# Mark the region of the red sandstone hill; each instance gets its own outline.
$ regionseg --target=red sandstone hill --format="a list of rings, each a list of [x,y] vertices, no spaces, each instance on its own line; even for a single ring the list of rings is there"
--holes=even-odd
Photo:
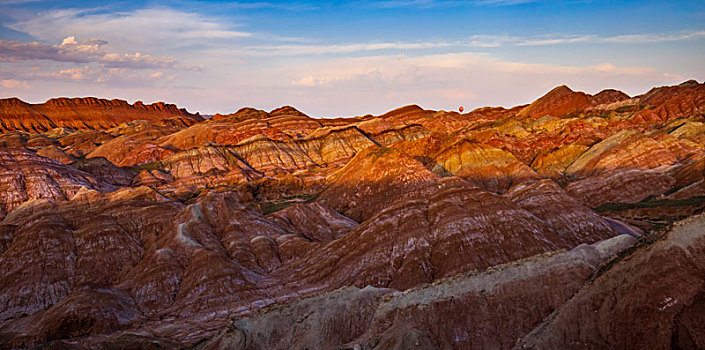
[[[123,123],[135,120],[147,120],[154,121],[171,118],[177,118],[186,123],[191,123],[202,120],[199,116],[190,114],[184,109],[180,109],[174,105],[161,102],[145,105],[140,101],[130,104],[123,100],[109,100],[90,97],[83,98],[61,98],[51,99],[41,104],[29,104],[16,98],[0,99],[0,131],[8,131],[19,130],[31,132],[44,132],[59,127],[69,128],[78,130],[107,129]]]
[[[576,92],[564,85],[553,89],[545,95],[521,110],[518,114],[520,116],[527,116],[540,117],[546,115],[558,117],[577,111],[582,111],[590,107],[622,101],[631,98],[626,94],[617,90],[604,90],[594,96],[581,92]]]
[[[153,348],[239,349],[342,348],[346,349],[457,348],[704,348],[703,311],[705,251],[705,84],[691,81],[679,85],[657,88],[633,98],[613,89],[590,95],[560,86],[529,105],[510,108],[485,107],[463,114],[405,106],[377,116],[328,119],[313,118],[288,105],[268,112],[247,107],[206,121],[168,104],[146,105],[96,99],[58,99],[34,106],[12,98],[0,102],[0,348]]]

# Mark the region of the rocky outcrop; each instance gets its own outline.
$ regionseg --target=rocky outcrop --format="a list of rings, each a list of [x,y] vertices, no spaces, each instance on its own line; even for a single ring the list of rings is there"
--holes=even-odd
[[[633,130],[623,130],[593,146],[579,157],[566,169],[566,173],[573,176],[584,177],[615,169],[650,169],[675,163],[677,159],[670,150],[651,138]]]
[[[540,155],[535,158],[531,165],[531,167],[541,175],[551,177],[559,177],[565,172],[566,168],[585,152],[589,147],[577,144],[568,144],[557,149]]]
[[[158,146],[148,142],[141,143],[134,140],[130,136],[123,135],[112,139],[95,148],[95,149],[85,156],[87,158],[93,158],[100,157],[108,159],[112,163],[121,167],[126,167],[146,164],[155,162],[169,157],[173,155],[174,151]]]
[[[132,185],[137,186],[143,186],[158,187],[167,183],[174,181],[174,178],[168,173],[158,170],[143,170],[134,177]]]
[[[675,184],[673,178],[665,174],[655,171],[632,169],[620,170],[616,170],[608,171],[596,176],[570,183],[566,188],[566,192],[576,198],[589,207],[596,207],[605,203],[611,202],[618,203],[635,203],[652,196],[663,194]],[[609,187],[604,185],[609,183]]]
[[[259,176],[257,172],[235,154],[224,148],[209,146],[179,152],[170,157],[158,163],[175,179],[176,183],[203,186],[214,185],[220,182],[229,182],[236,183],[245,180],[250,180]]]
[[[29,200],[44,199],[61,201],[71,199],[81,188],[85,188],[108,191],[115,188],[101,181],[93,175],[70,167],[51,159],[41,157],[26,149],[0,148],[0,183],[4,193],[0,197],[0,207],[7,213],[11,212],[25,202]]]
[[[134,177],[134,174],[122,168],[116,166],[106,159],[104,158],[91,158],[89,159],[80,159],[70,164],[70,166],[77,169],[88,173],[92,175],[101,182],[119,187],[129,186],[132,182]]]
[[[39,156],[52,159],[64,164],[70,164],[76,161],[76,158],[70,155],[65,152],[60,148],[54,145],[50,145],[40,149],[35,153]]]
[[[268,216],[288,232],[298,235],[314,242],[327,241],[331,241],[340,238],[358,225],[358,223],[346,217],[341,215],[330,208],[318,202],[303,204],[297,203]]]
[[[308,135],[315,130],[323,126],[323,121],[311,118],[289,106],[284,106],[269,113],[253,109],[242,109],[233,115],[216,115],[212,120],[197,124],[161,139],[161,145],[170,148],[176,148],[184,150],[200,146],[208,142],[214,142],[223,145],[236,145],[255,136],[260,135],[273,140],[282,141],[289,141],[299,139]]]
[[[363,152],[359,153],[343,168],[335,175],[331,185],[319,196],[318,200],[359,222],[366,220],[376,213],[396,203],[409,199],[424,197],[437,190],[435,183],[439,177],[427,169],[413,158],[393,148],[371,147]]]
[[[404,124],[416,123],[429,116],[435,112],[426,110],[417,105],[409,105],[403,107],[397,108],[378,117],[389,121],[394,124],[399,123],[406,123]]]
[[[84,157],[91,159],[90,158],[102,157],[117,165],[120,164],[124,156],[137,147],[138,143],[134,141],[128,136],[119,136],[108,141],[97,147]]]
[[[505,192],[512,184],[540,177],[533,170],[510,153],[484,144],[462,140],[443,150],[435,156],[436,164],[433,171],[442,175],[449,173],[463,178],[477,186],[493,192]]]
[[[335,127],[318,129],[303,140],[298,143],[302,149],[306,151],[310,158],[319,164],[326,165],[338,165],[346,163],[359,152],[367,148],[378,144],[375,140],[367,136],[357,127]]]
[[[171,150],[149,143],[143,143],[136,146],[126,153],[116,165],[118,166],[125,167],[136,166],[153,163],[172,156],[175,152]]]
[[[224,132],[241,132],[238,136],[223,142],[218,135],[213,136],[219,145],[230,145],[229,150],[240,157],[252,167],[261,172],[270,174],[286,172],[330,165],[341,165],[363,149],[377,144],[355,127],[329,127],[304,130],[293,137],[286,136],[282,141],[281,130],[288,131],[281,116],[276,118],[281,129],[266,128],[273,132],[256,133],[249,127],[245,128],[241,125],[233,127],[228,124],[224,124]],[[165,147],[175,147],[183,149],[190,149],[196,145],[207,145],[208,133],[203,134],[198,132],[191,138],[186,137],[203,127],[199,124],[171,136],[163,140],[161,145]],[[207,126],[211,131],[213,126]],[[239,131],[238,126],[244,130]]]
[[[266,173],[279,173],[314,167],[318,165],[298,144],[273,140],[267,138],[262,136],[257,136],[244,141],[229,149],[239,156],[251,166],[261,172]]]

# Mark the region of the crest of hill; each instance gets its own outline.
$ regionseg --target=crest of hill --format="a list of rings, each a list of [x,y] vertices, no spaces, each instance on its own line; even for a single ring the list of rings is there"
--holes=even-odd
[[[640,121],[661,120],[672,120],[684,115],[696,115],[705,113],[705,83],[699,83],[694,80],[689,80],[676,86],[666,86],[654,88],[645,94],[638,97],[638,104],[643,108],[639,113],[639,117]]]
[[[285,116],[293,116],[309,118],[307,115],[291,106],[283,106],[268,112],[250,107],[243,107],[236,112],[231,114],[215,114],[212,119],[215,121],[223,121],[225,120],[233,122],[237,122],[252,119],[262,119]]]
[[[557,117],[577,111],[582,111],[597,105],[611,103],[629,99],[629,95],[617,90],[604,90],[594,96],[583,92],[578,92],[574,91],[564,84],[553,89],[548,93],[521,110],[517,115],[521,117],[540,117],[546,115]]]
[[[107,129],[114,127],[120,124],[138,120],[156,121],[175,118],[190,124],[202,120],[201,115],[191,113],[174,105],[161,102],[150,104],[145,104],[140,100],[131,105],[126,101],[117,99],[109,100],[92,97],[74,98],[62,98],[53,98],[41,104],[29,104],[17,98],[0,99],[0,131],[4,132],[17,130],[31,132],[44,132],[59,127],[70,128],[80,130]]]
[[[430,115],[436,112],[433,111],[426,110],[419,106],[414,104],[398,108],[390,111],[378,117],[392,121],[401,121],[406,122],[410,120],[416,120]]]

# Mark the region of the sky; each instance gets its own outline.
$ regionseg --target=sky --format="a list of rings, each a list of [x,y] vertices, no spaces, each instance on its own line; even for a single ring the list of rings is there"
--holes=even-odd
[[[428,0],[276,1],[272,0],[210,1],[179,0],[165,1],[81,1],[0,0],[0,97],[16,97],[35,104],[59,96],[75,97],[88,96],[150,102],[165,101],[203,114],[232,113],[245,106],[269,110],[288,104],[314,117],[329,117],[380,114],[403,105],[416,104],[429,109],[454,110],[461,106],[468,110],[484,106],[510,107],[531,102],[554,87],[565,84],[575,90],[596,93],[605,88],[617,88],[633,96],[657,86],[677,84],[690,79],[705,81],[705,0],[674,1],[528,0]]]

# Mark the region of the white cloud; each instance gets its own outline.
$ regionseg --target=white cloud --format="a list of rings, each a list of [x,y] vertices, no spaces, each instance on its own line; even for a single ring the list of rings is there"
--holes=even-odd
[[[48,60],[52,61],[81,63],[98,62],[107,67],[118,67],[138,69],[163,68],[173,68],[175,64],[175,59],[171,57],[154,57],[147,54],[137,53],[107,53],[104,47],[109,42],[99,39],[90,39],[79,43],[74,36],[68,36],[62,40],[61,45],[53,45],[34,42],[28,43],[0,40],[0,61],[8,61],[12,62],[36,60]]]
[[[76,42],[75,37],[70,36],[63,39],[61,45],[52,45],[35,42],[27,43],[21,43],[13,41],[0,40],[0,60],[7,61],[39,60],[43,59],[64,62],[89,62],[97,56],[105,53],[102,47],[108,42],[97,40],[91,40],[80,43]]]
[[[160,52],[190,45],[201,45],[210,40],[228,40],[249,37],[251,33],[235,30],[233,25],[225,21],[193,13],[167,8],[147,8],[128,12],[97,13],[86,10],[55,10],[37,13],[30,17],[18,19],[13,23],[6,24],[9,28],[27,33],[39,39],[49,41],[57,41],[67,36],[86,37],[99,37],[111,42],[118,51],[130,51],[136,48],[149,48],[153,51]]]
[[[476,47],[490,48],[491,47],[498,47],[504,44],[509,43],[515,42],[519,40],[519,38],[510,36],[494,35],[472,35],[464,44],[465,46]]]
[[[13,79],[7,79],[5,80],[0,80],[0,86],[4,88],[12,89],[21,88],[27,88],[28,86],[27,82],[22,81]]]
[[[300,79],[291,81],[291,85],[296,86],[308,87],[319,86],[323,86],[328,84],[332,81],[331,78],[326,77],[320,78],[315,78],[311,75],[308,75]]]
[[[173,57],[154,57],[139,52],[132,54],[124,54],[110,53],[100,57],[98,61],[108,67],[112,67],[135,68],[139,69],[148,68],[174,68],[175,60]]]

